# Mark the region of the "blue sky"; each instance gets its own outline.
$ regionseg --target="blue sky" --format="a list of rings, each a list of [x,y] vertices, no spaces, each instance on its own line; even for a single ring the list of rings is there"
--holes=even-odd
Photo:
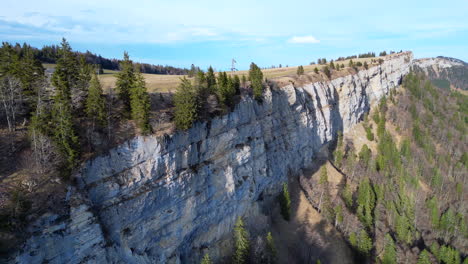
[[[228,70],[232,57],[237,60],[239,69],[246,69],[252,60],[262,67],[274,65],[304,65],[323,57],[328,59],[372,51],[379,52],[383,50],[412,50],[416,57],[450,56],[468,61],[468,0],[424,1],[338,1],[312,1],[240,0],[234,1],[194,0],[144,0],[140,1],[102,0],[54,0],[50,1],[22,0],[19,5],[17,0],[3,0],[0,12],[0,40],[11,42],[26,42],[38,47],[47,44],[58,44],[62,37],[66,37],[74,49],[82,51],[88,50],[110,58],[121,58],[126,49],[134,61],[188,67],[193,63],[204,68],[212,64],[217,70]]]

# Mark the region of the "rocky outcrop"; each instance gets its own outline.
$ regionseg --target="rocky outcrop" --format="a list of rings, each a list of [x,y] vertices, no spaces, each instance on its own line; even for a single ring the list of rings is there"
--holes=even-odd
[[[201,255],[208,251],[213,259],[218,260],[229,254],[231,231],[237,217],[245,216],[247,223],[256,223],[252,227],[261,228],[263,220],[268,213],[268,203],[273,202],[288,174],[295,174],[308,165],[323,145],[333,140],[340,129],[345,131],[360,120],[373,103],[399,84],[410,68],[412,52],[391,55],[382,65],[327,82],[310,83],[301,87],[286,86],[278,89],[266,89],[262,103],[249,98],[241,101],[231,113],[204,123],[198,123],[190,130],[162,137],[137,137],[112,150],[108,154],[88,161],[76,176],[77,189],[70,189],[70,215],[60,219],[55,216],[43,216],[34,235],[27,242],[14,261],[21,263],[106,263],[197,263]]]
[[[452,58],[444,57],[439,57],[435,58],[427,58],[414,60],[412,68],[416,72],[421,72],[425,74],[435,85],[441,88],[456,88],[466,90],[468,89],[468,64],[460,60]]]

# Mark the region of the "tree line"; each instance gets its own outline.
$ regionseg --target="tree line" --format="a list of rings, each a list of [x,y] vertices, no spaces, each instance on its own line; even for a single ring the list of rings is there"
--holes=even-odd
[[[32,53],[33,57],[39,61],[38,62],[56,64],[60,56],[60,45],[46,45],[39,49],[31,46],[25,43],[21,45],[17,43],[14,45],[9,44],[17,53],[22,54],[28,52]],[[101,73],[103,69],[114,70],[120,70],[121,60],[104,58],[100,55],[95,54],[89,51],[82,52],[72,51],[77,55],[83,55],[86,62],[97,66]],[[165,65],[157,65],[145,63],[138,63],[139,71],[143,73],[157,74],[180,75],[188,74],[189,70],[185,68],[181,68]]]

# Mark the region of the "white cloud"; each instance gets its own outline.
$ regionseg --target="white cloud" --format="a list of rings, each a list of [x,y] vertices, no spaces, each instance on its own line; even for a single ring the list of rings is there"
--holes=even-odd
[[[312,36],[294,36],[288,40],[289,43],[302,44],[312,44],[319,43],[320,41],[314,37]]]

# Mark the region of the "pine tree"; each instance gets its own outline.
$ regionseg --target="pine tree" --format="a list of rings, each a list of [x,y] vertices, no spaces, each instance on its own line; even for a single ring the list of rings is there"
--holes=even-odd
[[[216,87],[216,79],[213,68],[210,66],[208,69],[206,76],[207,88],[210,93],[213,93],[215,91]]]
[[[221,72],[223,73],[219,73],[219,74],[217,82],[217,91],[218,97],[222,105],[229,106],[231,106],[233,102],[233,98],[236,92],[232,78],[227,76],[226,72]]]
[[[286,221],[289,221],[290,220],[290,216],[291,204],[290,196],[287,183],[284,183],[283,185],[283,189],[280,198],[280,203],[281,213],[283,217]]]
[[[366,178],[359,184],[357,201],[358,203],[358,208],[357,210],[359,219],[366,227],[370,228],[373,224],[373,210],[375,206],[375,195],[369,180],[370,179]]]
[[[181,81],[174,96],[174,101],[175,109],[174,116],[176,126],[178,129],[185,130],[189,129],[192,126],[193,122],[197,120],[198,116],[198,95],[196,90],[191,84],[189,80],[184,77]]]
[[[332,60],[330,63],[330,68],[334,70],[335,69],[335,65]]]
[[[132,62],[129,58],[128,52],[124,52],[124,60],[120,62],[120,67],[121,71],[117,75],[116,87],[119,99],[123,102],[124,108],[124,115],[128,116],[131,110],[130,99],[130,91],[135,82],[135,77],[134,68]]]
[[[276,248],[274,242],[273,236],[272,236],[271,232],[268,232],[266,239],[266,258],[267,264],[272,264],[276,263],[277,253]]]
[[[424,249],[419,256],[417,264],[432,264],[431,260],[430,259],[429,253]]]
[[[304,69],[302,65],[300,65],[297,69],[297,75],[300,76],[304,74]]]
[[[247,81],[247,79],[245,75],[242,75],[241,82],[242,86],[245,88]]]
[[[327,168],[325,164],[321,169],[320,172],[320,176],[319,183],[321,186],[321,194],[320,196],[318,208],[319,212],[322,212],[322,201],[324,200],[323,197],[324,193],[327,192],[328,194],[328,179]]]
[[[86,99],[88,95],[88,88],[90,83],[91,77],[91,73],[93,70],[91,65],[87,64],[84,56],[82,54],[79,59],[79,69],[76,82],[71,91],[72,106],[75,111],[75,113],[79,114],[81,109],[85,105]]]
[[[68,89],[66,88],[67,84],[67,80],[62,80],[62,77],[59,75],[55,77],[55,82],[57,93],[55,96],[52,111],[52,117],[54,126],[54,140],[56,143],[60,152],[65,156],[65,164],[63,164],[63,176],[68,176],[68,174],[75,164],[78,157],[78,138],[76,135],[73,125],[72,111],[71,107],[69,94],[67,94]]]
[[[78,138],[74,129],[73,122],[71,100],[71,88],[76,85],[78,78],[79,71],[76,56],[72,53],[71,48],[66,40],[63,39],[59,53],[59,58],[57,62],[56,69],[52,76],[52,83],[55,88],[55,95],[53,99],[52,116],[54,126],[54,140],[59,150],[65,157],[64,169],[62,171],[66,177],[67,175],[74,166],[78,157]]]
[[[319,72],[318,68],[316,67],[315,66],[314,71],[317,75]]]
[[[206,253],[203,258],[201,262],[201,264],[212,264],[212,262],[208,253]]]
[[[249,234],[247,230],[245,228],[244,223],[241,217],[239,217],[236,222],[234,229],[234,243],[235,249],[233,259],[233,263],[236,264],[244,264],[248,262],[249,251],[250,245],[249,238]]]
[[[396,252],[395,244],[392,238],[389,234],[386,234],[385,239],[385,243],[384,254],[382,260],[382,264],[395,264],[397,263]]]
[[[346,184],[344,188],[342,193],[342,197],[345,203],[348,208],[352,208],[353,204],[352,192],[350,187],[349,184]]]
[[[365,230],[361,230],[359,236],[358,244],[358,248],[360,252],[368,256],[373,246],[372,239],[370,238]]]
[[[325,75],[329,78],[331,78],[331,72],[328,66],[325,66],[323,70],[324,70]]]
[[[233,85],[235,90],[235,94],[239,95],[240,93],[240,79],[238,75],[235,75],[233,78]]]
[[[62,39],[61,46],[59,50],[59,56],[56,67],[51,79],[53,85],[56,89],[60,89],[60,91],[56,91],[57,93],[59,92],[66,98],[71,98],[71,89],[75,86],[78,81],[79,75],[79,63],[69,44],[66,39]]]
[[[135,74],[135,81],[131,87],[130,91],[131,107],[131,113],[132,119],[134,119],[141,130],[144,134],[151,133],[151,127],[149,123],[150,99],[149,95],[146,89],[146,84],[143,76],[138,70]]]
[[[339,225],[338,224],[342,223],[344,219],[343,216],[342,206],[341,205],[337,205],[337,207],[336,205],[334,209],[335,217],[335,226]]]
[[[367,62],[366,63],[365,61],[363,65],[366,70],[368,69],[368,65]]]
[[[105,105],[105,100],[103,96],[103,91],[101,85],[97,76],[95,72],[93,72],[90,82],[88,90],[88,96],[86,100],[86,108],[85,110],[87,115],[92,121],[94,127],[96,123],[101,127],[105,127],[106,125],[107,119]]]
[[[438,202],[438,201],[435,195],[434,197],[433,197],[427,202],[427,206],[430,211],[429,215],[430,215],[431,222],[433,227],[437,229],[439,228],[439,222],[440,216]]]
[[[249,77],[253,91],[254,98],[257,100],[260,100],[262,96],[264,87],[263,86],[263,74],[261,70],[255,63],[251,63],[249,73]]]

